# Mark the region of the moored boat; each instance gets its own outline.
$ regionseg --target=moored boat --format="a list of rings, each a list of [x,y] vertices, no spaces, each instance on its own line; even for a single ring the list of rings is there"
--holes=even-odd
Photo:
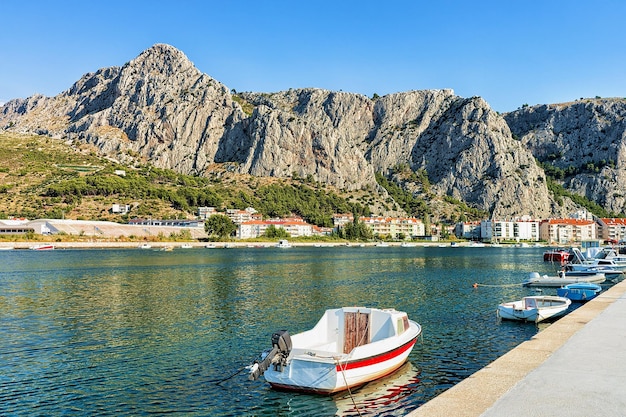
[[[500,318],[509,320],[528,321],[537,323],[551,318],[555,318],[565,314],[571,304],[571,300],[565,297],[553,296],[528,296],[521,300],[503,303],[498,306],[497,313]]]
[[[54,245],[50,244],[38,244],[40,245],[35,245],[30,247],[31,250],[53,250],[55,249]]]
[[[540,275],[538,272],[532,272],[528,275],[527,279],[522,282],[522,286],[531,287],[560,287],[569,284],[583,282],[587,282],[599,284],[606,280],[604,273],[592,273],[581,275],[577,274],[573,275],[568,275],[566,271],[560,271],[557,276]]]
[[[272,337],[272,350],[264,352],[261,358],[250,367],[250,379],[254,380],[263,375],[272,388],[276,389],[324,394],[329,394],[357,387],[392,373],[405,363],[422,330],[420,324],[408,319],[407,313],[389,309],[381,309],[361,307],[343,307],[326,311],[315,327],[307,331],[291,336],[284,330],[274,333]]]
[[[596,284],[590,283],[576,283],[574,284],[569,284],[557,289],[557,295],[561,297],[565,297],[573,301],[582,301],[580,302],[588,301],[596,297],[601,291],[602,287]]]
[[[288,240],[284,239],[280,240],[279,240],[276,246],[278,248],[291,248],[291,245]]]
[[[571,254],[569,250],[562,248],[555,248],[546,250],[543,254],[543,260],[547,262],[566,263],[570,258]]]
[[[583,264],[567,264],[566,266],[568,275],[573,275],[581,273],[588,274],[597,273],[601,273],[605,274],[606,279],[613,279],[622,277],[625,271],[608,266],[591,266]]]
[[[572,248],[573,257],[572,257],[567,265],[568,269],[577,270],[588,268],[607,268],[618,271],[624,271],[626,268],[626,261],[622,260],[626,258],[618,254],[617,254],[615,250],[604,248],[593,257],[588,258],[577,248]]]

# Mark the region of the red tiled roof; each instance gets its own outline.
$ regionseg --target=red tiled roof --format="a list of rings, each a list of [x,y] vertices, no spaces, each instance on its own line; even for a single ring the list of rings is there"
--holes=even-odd
[[[591,220],[577,219],[573,219],[567,218],[569,219],[551,219],[547,220],[548,224],[552,225],[555,224],[569,225],[576,226],[586,226],[594,224],[595,222]]]
[[[601,218],[600,220],[605,224],[608,226],[626,226],[626,218]]]

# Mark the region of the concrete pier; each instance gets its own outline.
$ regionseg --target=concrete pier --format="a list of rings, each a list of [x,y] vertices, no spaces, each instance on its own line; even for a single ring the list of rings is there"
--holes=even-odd
[[[539,333],[490,364],[409,414],[410,417],[447,417],[476,416],[491,417],[513,415],[538,416],[626,416],[626,281],[622,281],[601,294],[596,298],[560,319]]]

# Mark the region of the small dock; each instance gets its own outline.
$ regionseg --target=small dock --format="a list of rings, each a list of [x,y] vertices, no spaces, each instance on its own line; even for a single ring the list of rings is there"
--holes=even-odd
[[[579,308],[560,319],[536,335],[485,367],[410,413],[408,417],[477,417],[495,417],[511,415],[564,417],[581,416],[621,416],[626,414],[626,396],[623,391],[626,386],[626,281],[622,281]]]

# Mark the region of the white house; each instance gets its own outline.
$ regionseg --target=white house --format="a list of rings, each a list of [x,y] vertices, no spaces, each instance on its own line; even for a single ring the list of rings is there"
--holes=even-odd
[[[119,214],[127,214],[130,210],[130,205],[126,204],[127,205],[121,204],[113,204],[110,210],[112,212],[110,213]]]

